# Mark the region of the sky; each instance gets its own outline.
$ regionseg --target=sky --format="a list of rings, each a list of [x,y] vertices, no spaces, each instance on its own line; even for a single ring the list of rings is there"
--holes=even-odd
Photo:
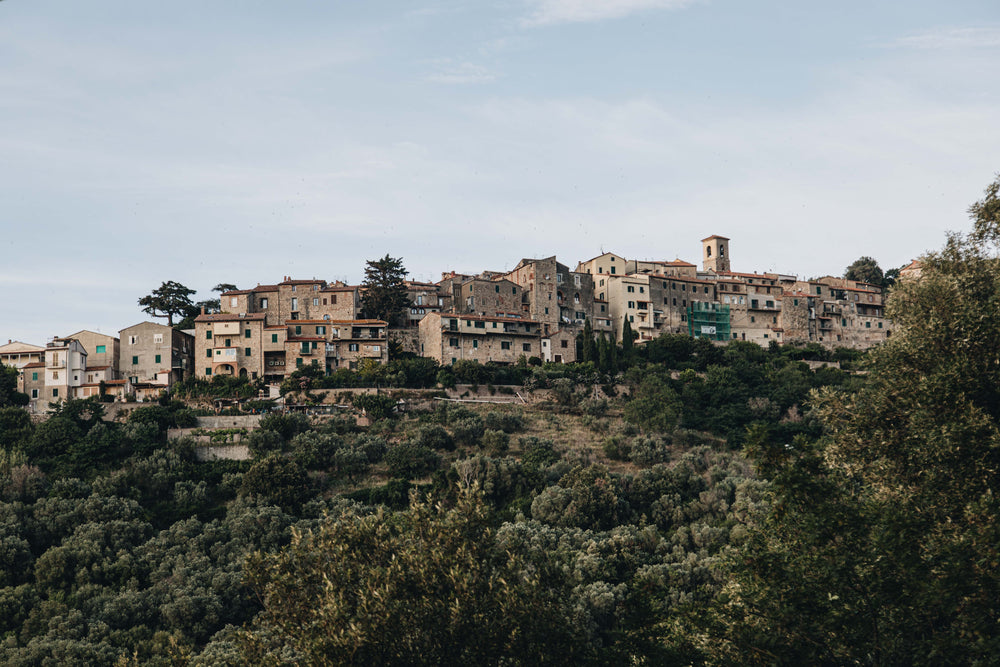
[[[891,269],[943,244],[947,232],[969,229],[968,211],[1000,169],[1000,2],[971,0],[810,3],[727,0],[234,1],[2,0],[0,12],[0,337],[38,344],[85,328],[110,334],[149,318],[136,302],[166,280],[181,282],[206,300],[218,282],[245,288],[293,277],[360,282],[367,259],[401,257],[413,280],[437,280],[444,271],[510,270],[523,257],[556,257],[569,267],[609,250],[629,258],[699,261],[702,237],[729,236],[734,270],[791,272],[805,278],[837,274],[863,254]]]

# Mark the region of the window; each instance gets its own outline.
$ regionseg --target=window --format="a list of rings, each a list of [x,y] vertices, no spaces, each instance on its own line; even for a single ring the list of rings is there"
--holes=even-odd
[[[511,343],[508,341],[501,341],[501,349],[504,350],[509,350],[511,347]]]
[[[276,333],[272,333],[271,338],[271,342],[273,343],[277,343],[278,341],[278,334]]]
[[[260,299],[260,306],[263,310],[268,308],[268,298],[264,297]]]
[[[251,338],[252,333],[250,329],[246,329],[244,332],[244,337],[248,339]]]
[[[206,330],[206,339],[212,339],[212,332],[209,328],[209,330]]]
[[[132,345],[136,344],[137,342],[138,337],[136,336],[130,336],[129,339],[129,344]]]
[[[296,325],[295,328],[295,334],[297,335],[301,334],[301,325]]]
[[[154,363],[158,363],[157,364],[161,363],[161,355],[155,355],[155,359]]]
[[[313,298],[312,303],[313,301],[313,306],[319,306],[319,298]]]
[[[252,349],[248,347],[246,348],[244,348],[244,355],[248,357],[252,355]]]
[[[355,343],[350,343],[348,346],[348,350],[352,352],[357,352],[359,349],[359,344]]]
[[[497,285],[495,287],[495,292],[498,293],[500,292],[500,287],[501,286]]]
[[[225,347],[231,347],[231,339],[225,339]]]
[[[797,299],[793,299],[793,305],[797,307],[799,304],[799,300]]]
[[[549,309],[550,308],[546,307],[544,309],[544,314],[547,315],[549,314]]]
[[[211,358],[212,356],[212,349],[206,349],[206,356],[207,358]]]
[[[473,347],[474,349],[478,349],[479,345],[479,341],[477,340],[473,340]]]
[[[610,266],[610,273],[612,274],[616,274],[616,267],[612,266],[611,268]]]
[[[881,322],[878,323],[878,328],[883,328],[883,323]]]
[[[293,297],[291,300],[291,310],[293,311],[297,311],[298,309],[298,304],[297,297]]]
[[[321,335],[325,335],[326,333],[326,327],[322,325],[318,326],[316,326],[315,331],[316,329],[316,334]]]
[[[38,379],[38,374],[37,372],[33,372],[32,375],[32,379],[33,381],[37,381]]]
[[[163,335],[162,333],[158,333],[153,335],[153,342],[157,344],[162,344],[163,342]]]
[[[303,360],[301,357],[297,357],[299,358],[296,358],[296,367],[300,369],[303,365]]]
[[[523,343],[522,346],[522,351],[526,352],[530,352],[531,350],[531,344],[529,343]]]
[[[630,285],[628,286],[627,287],[627,292],[632,293],[634,292],[634,286]]]
[[[512,295],[516,295],[517,293],[517,289],[516,287],[512,287]]]
[[[750,317],[750,322],[753,323],[755,322],[755,317],[753,316]]]
[[[568,341],[564,339],[564,340],[561,341],[561,347],[564,348],[568,348]]]
[[[640,286],[639,288],[639,292],[642,293],[644,293],[644,286]],[[578,295],[577,296],[578,298]]]
[[[97,354],[101,354],[106,353],[106,346],[104,345],[97,345],[95,349],[95,353]]]
[[[34,399],[37,399],[38,397],[38,390],[36,389],[32,389],[31,397]]]
[[[485,328],[485,322],[481,321],[476,321],[474,324],[474,328]]]
[[[871,323],[870,321],[866,321],[865,323],[865,327],[867,328],[871,328]]]
[[[212,374],[212,369],[210,368],[205,368],[205,375],[207,376],[211,376]]]
[[[52,391],[52,396],[54,397],[58,397],[58,391],[60,391],[56,388],[53,388]]]
[[[449,346],[451,347],[455,347],[455,348],[459,347],[459,339],[455,337],[451,337],[453,338],[449,338]]]
[[[137,365],[139,362],[139,357],[137,356],[132,356],[132,365]]]
[[[841,326],[844,327],[848,326],[847,325],[846,318],[842,318],[841,322]]]
[[[230,306],[234,308],[238,306],[238,297],[231,297],[230,300]]]
[[[336,305],[337,303],[337,295],[333,293],[330,298],[331,305]]]

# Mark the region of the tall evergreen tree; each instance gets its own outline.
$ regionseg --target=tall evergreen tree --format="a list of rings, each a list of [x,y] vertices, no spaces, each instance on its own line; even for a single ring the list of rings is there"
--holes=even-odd
[[[399,324],[409,306],[409,300],[404,282],[407,274],[401,258],[393,258],[386,254],[382,259],[366,261],[365,276],[362,286],[361,309],[365,318],[384,320],[392,324]]]

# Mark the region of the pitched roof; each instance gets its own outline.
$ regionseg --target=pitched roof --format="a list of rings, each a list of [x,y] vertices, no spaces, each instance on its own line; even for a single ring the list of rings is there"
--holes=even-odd
[[[195,318],[195,322],[215,322],[238,321],[262,321],[266,318],[266,313],[247,313],[243,314],[225,313],[214,313],[210,314],[200,314]]]
[[[46,349],[43,347],[25,343],[18,341],[12,341],[7,344],[0,346],[0,354],[24,353],[37,352],[41,352]]]

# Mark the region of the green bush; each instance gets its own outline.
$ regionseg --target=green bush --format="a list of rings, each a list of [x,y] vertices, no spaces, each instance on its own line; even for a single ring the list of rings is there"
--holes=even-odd
[[[439,468],[441,460],[439,455],[429,448],[413,443],[403,443],[390,448],[385,455],[384,460],[391,475],[396,478],[409,479],[425,476]]]

